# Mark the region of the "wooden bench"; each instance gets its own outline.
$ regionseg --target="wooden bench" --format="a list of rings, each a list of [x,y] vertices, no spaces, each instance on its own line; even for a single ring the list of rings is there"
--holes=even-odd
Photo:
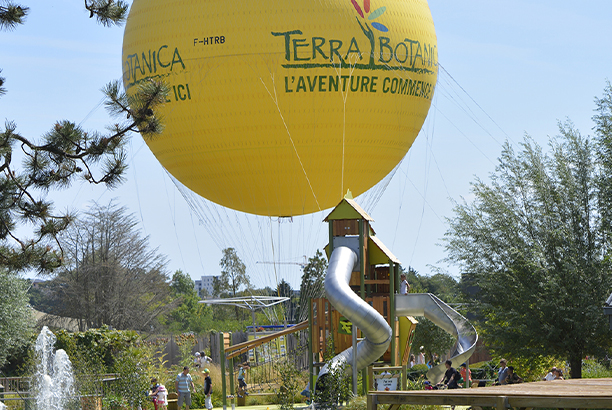
[[[168,398],[167,396],[168,401],[167,410],[178,410],[177,401],[178,403],[178,394],[174,392],[172,393],[168,393]]]

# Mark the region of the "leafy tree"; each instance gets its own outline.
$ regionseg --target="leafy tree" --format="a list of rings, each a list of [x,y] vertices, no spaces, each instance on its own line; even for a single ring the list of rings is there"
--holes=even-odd
[[[279,282],[277,286],[277,290],[276,294],[280,297],[289,297],[293,296],[293,290],[291,289],[291,285],[286,281],[283,279]]]
[[[283,317],[290,322],[295,321],[296,311],[296,302],[293,297],[294,292],[289,283],[283,279],[277,284],[277,290],[275,294],[279,297],[287,297],[290,299],[283,303],[284,314],[278,317]]]
[[[188,332],[201,333],[210,330],[213,325],[212,310],[210,306],[201,303],[194,286],[194,282],[189,275],[179,270],[174,273],[170,286],[174,295],[177,306],[169,312],[163,322],[171,332],[179,333]],[[225,329],[220,325],[219,329]]]
[[[236,250],[233,248],[227,248],[223,250],[223,255],[220,264],[221,269],[220,288],[220,292],[228,292],[232,297],[236,297],[237,294],[242,287],[250,288],[251,286],[249,277],[246,272],[246,267],[237,254]]]
[[[550,154],[546,154],[531,138],[526,137],[517,154],[508,143],[504,146],[499,162],[489,184],[479,179],[472,183],[473,201],[456,204],[445,238],[449,261],[460,266],[478,290],[473,298],[474,308],[481,318],[480,327],[493,350],[508,357],[525,358],[542,356],[563,357],[570,362],[572,378],[580,378],[582,359],[586,355],[603,355],[612,344],[606,319],[600,310],[612,287],[610,223],[608,219],[612,189],[610,169],[604,161],[604,149],[610,149],[610,110],[602,105],[610,100],[611,90],[608,83],[605,98],[599,101],[599,119],[595,144],[580,135],[571,123],[559,124],[560,136],[550,139]]]
[[[0,268],[0,311],[0,368],[4,366],[11,354],[15,352],[31,342],[30,336],[34,326],[34,320],[31,309],[28,304],[28,297],[27,292],[29,285],[28,281],[22,279],[17,276],[6,271],[6,269]]]
[[[450,275],[443,273],[438,273],[429,276],[421,275],[411,267],[408,267],[407,271],[401,266],[402,272],[407,275],[407,280],[411,286],[411,293],[431,293],[437,296],[442,300],[448,303],[459,301],[461,293],[459,283]]]
[[[448,352],[455,342],[456,341],[454,337],[425,317],[417,317],[418,322],[415,332],[412,347],[415,354],[419,353],[419,347],[423,345],[423,353],[427,360],[434,360],[434,354],[441,356],[443,353]]]
[[[225,292],[232,297],[236,297],[241,288],[251,289],[250,279],[246,272],[246,267],[237,254],[235,248],[227,248],[223,250],[223,255],[220,262],[221,272],[221,276],[219,280],[215,280],[214,285],[221,295]],[[216,317],[222,319],[228,310],[221,306],[215,306]],[[240,313],[240,308],[235,307],[234,310],[236,319],[244,319],[246,315]]]
[[[55,213],[52,202],[45,197],[48,190],[68,188],[76,178],[113,188],[122,182],[126,164],[126,140],[132,132],[139,132],[146,138],[152,138],[161,132],[162,127],[155,113],[158,106],[165,103],[169,88],[162,81],[146,81],[139,85],[138,91],[129,96],[124,93],[118,81],[113,81],[102,90],[105,96],[105,105],[110,114],[119,120],[102,133],[85,131],[74,122],[63,120],[51,125],[50,130],[38,141],[20,134],[16,124],[8,119],[0,131],[0,264],[11,270],[22,270],[31,269],[41,273],[48,273],[62,264],[63,257],[58,235],[67,228],[74,219],[74,215],[69,212]],[[85,9],[101,24],[107,26],[123,24],[127,14],[128,4],[121,0],[85,0]],[[11,30],[24,23],[29,8],[10,0],[0,3],[0,30]],[[0,96],[6,94],[5,79],[0,76]],[[22,167],[15,165],[15,159],[23,157]]]
[[[53,280],[55,284],[55,297],[63,301],[63,308],[58,314],[79,319],[81,329],[107,325],[119,329],[152,330],[157,317],[171,307],[170,300],[170,289],[166,272],[166,259],[154,249],[149,249],[148,237],[142,237],[134,216],[126,214],[126,209],[118,207],[111,202],[108,206],[93,205],[83,218],[77,219],[59,240],[66,255],[66,261]]]
[[[324,281],[328,265],[327,260],[321,251],[317,250],[314,256],[308,259],[308,262],[303,270],[300,287],[300,295],[298,311],[298,321],[304,321],[309,315],[308,298],[319,298],[324,297]]]
[[[440,273],[430,276],[421,275],[411,267],[406,270],[401,267],[403,273],[406,273],[407,279],[411,286],[411,292],[416,293],[433,293],[445,302],[456,301],[460,296],[459,285],[455,279],[451,276],[446,274]],[[435,354],[440,356],[451,348],[455,340],[451,335],[425,317],[417,317],[418,323],[415,332],[413,343],[413,352],[419,353],[419,347],[423,345],[423,352],[426,357],[426,360],[433,359]]]
[[[195,292],[195,287],[194,282],[188,274],[184,273],[180,270],[177,270],[173,275],[170,285],[170,287],[175,295],[187,295],[192,296]]]

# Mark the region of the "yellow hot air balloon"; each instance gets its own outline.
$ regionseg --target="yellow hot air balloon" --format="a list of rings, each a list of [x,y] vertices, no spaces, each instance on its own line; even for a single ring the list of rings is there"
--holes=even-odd
[[[150,77],[164,78],[172,90],[162,111],[166,128],[162,136],[146,142],[158,160],[175,178],[200,195],[222,206],[259,215],[289,216],[305,214],[335,206],[349,188],[355,196],[367,190],[387,175],[405,155],[419,132],[429,109],[437,79],[437,48],[434,27],[427,0],[134,0],[125,30],[123,49],[123,77],[126,90]]]

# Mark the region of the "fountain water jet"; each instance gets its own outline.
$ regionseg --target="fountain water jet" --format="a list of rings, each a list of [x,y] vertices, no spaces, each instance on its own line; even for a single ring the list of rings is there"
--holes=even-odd
[[[74,379],[72,369],[72,365],[65,351],[61,349],[54,352],[54,347],[56,340],[55,335],[44,325],[36,341],[35,347],[37,360],[37,370],[34,380],[34,388],[36,395],[36,408],[39,410],[65,410],[69,402],[74,399]]]

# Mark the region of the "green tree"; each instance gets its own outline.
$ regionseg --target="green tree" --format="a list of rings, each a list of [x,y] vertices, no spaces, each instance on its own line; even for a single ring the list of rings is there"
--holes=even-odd
[[[250,288],[251,286],[249,277],[246,272],[246,267],[237,254],[236,250],[233,248],[227,248],[223,250],[223,255],[220,264],[221,269],[220,288],[220,292],[228,292],[232,297],[236,297],[241,288]]]
[[[142,236],[134,216],[126,213],[126,209],[115,205],[111,202],[108,206],[93,205],[85,215],[77,220],[61,235],[60,242],[66,255],[66,261],[53,280],[56,299],[63,300],[62,309],[58,314],[79,319],[81,329],[107,325],[119,329],[132,329],[146,331],[151,331],[156,324],[156,319],[167,310],[171,308],[170,295],[165,257],[149,247],[148,238]]]
[[[174,273],[170,286],[175,297],[174,304],[177,306],[168,312],[163,322],[170,332],[181,333],[188,332],[201,333],[210,330],[213,325],[212,307],[198,302],[201,301],[194,287],[194,283],[189,275],[179,270]],[[218,329],[225,329],[222,325]]]
[[[610,181],[609,169],[597,159],[602,157],[596,146],[606,146],[604,135],[599,130],[595,144],[583,137],[568,123],[559,124],[560,136],[550,139],[550,154],[546,154],[531,138],[526,137],[517,154],[508,143],[504,146],[499,162],[489,184],[479,179],[472,183],[473,201],[456,204],[445,238],[449,261],[458,264],[478,289],[473,299],[475,312],[481,317],[480,328],[492,349],[507,357],[526,358],[542,355],[565,358],[570,362],[572,378],[581,378],[581,359],[586,355],[602,355],[612,344],[607,322],[600,310],[612,287],[610,224],[601,216],[609,214],[611,185],[601,181]],[[609,85],[606,99],[610,97]]]
[[[75,179],[82,179],[94,184],[104,184],[111,189],[121,183],[127,164],[126,145],[129,135],[133,132],[141,133],[145,138],[152,138],[161,132],[162,127],[155,113],[158,106],[165,103],[168,87],[162,81],[146,81],[139,85],[138,91],[129,96],[124,93],[118,81],[113,81],[102,90],[105,96],[105,106],[117,122],[107,128],[106,133],[85,131],[74,122],[65,120],[56,122],[39,141],[19,134],[16,124],[8,119],[0,131],[0,264],[11,270],[22,270],[31,269],[45,274],[61,265],[63,257],[57,236],[75,219],[71,212],[57,213],[53,210],[53,203],[45,197],[48,190],[68,188]],[[107,26],[122,24],[126,19],[128,4],[121,0],[85,0],[85,9],[101,24]],[[0,30],[11,30],[24,23],[29,8],[8,0],[0,4]],[[5,79],[0,77],[0,96],[6,94]],[[21,167],[14,163],[23,158]]]
[[[318,248],[314,256],[308,259],[308,263],[305,265],[301,279],[298,312],[297,321],[304,321],[308,316],[309,309],[308,302],[309,298],[319,298],[324,297],[324,281],[327,270],[328,264],[327,260]]]
[[[218,283],[220,292],[228,292],[232,297],[236,297],[241,288],[251,289],[250,279],[246,272],[246,267],[237,254],[236,250],[233,248],[227,248],[223,250],[223,255],[220,262],[221,272],[221,277]],[[235,307],[236,318],[241,318],[238,307]]]
[[[445,302],[449,302],[458,300],[460,295],[459,284],[452,276],[442,273],[438,273],[431,276],[420,275],[417,271],[410,267],[406,270],[402,267],[402,272],[406,273],[407,279],[411,286],[411,292],[416,293],[433,293]],[[434,358],[434,354],[441,355],[446,352],[453,346],[455,339],[448,333],[428,319],[424,317],[417,317],[418,323],[416,329],[412,347],[415,354],[419,353],[419,347],[423,345],[423,352],[427,360]]]
[[[196,293],[195,288],[194,282],[188,274],[184,273],[180,270],[177,270],[173,275],[171,280],[170,287],[176,296],[186,295],[190,296]]]
[[[459,283],[453,277],[448,274],[442,273],[436,273],[429,276],[421,275],[411,267],[406,270],[401,266],[401,273],[405,273],[407,277],[407,280],[411,286],[411,293],[431,293],[437,296],[445,302],[450,303],[459,301],[461,293]]]
[[[283,315],[279,315],[279,317],[283,317],[287,320],[291,322],[295,321],[296,317],[296,302],[294,299],[294,292],[289,283],[283,279],[277,284],[277,290],[275,294],[279,297],[287,297],[290,299],[283,303]]]
[[[424,317],[417,317],[418,322],[415,332],[412,347],[412,353],[416,355],[420,352],[420,346],[423,346],[423,354],[425,355],[426,361],[434,359],[434,354],[440,356],[450,350],[456,340],[451,335],[428,319]]]
[[[27,292],[29,285],[28,281],[20,278],[14,274],[7,272],[5,268],[0,268],[0,311],[0,368],[4,367],[10,355],[31,342],[30,338],[34,325],[34,320],[31,309],[28,304],[29,298]]]

